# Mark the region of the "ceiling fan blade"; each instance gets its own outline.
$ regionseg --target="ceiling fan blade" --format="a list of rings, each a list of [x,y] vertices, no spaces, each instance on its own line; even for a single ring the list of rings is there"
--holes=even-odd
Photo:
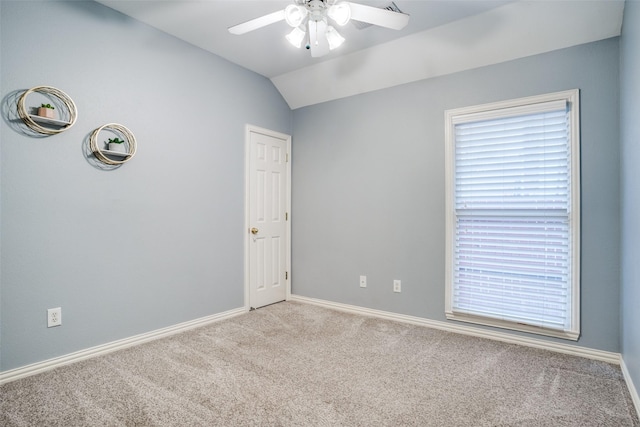
[[[330,50],[328,41],[325,34],[327,29],[327,23],[323,21],[316,22],[309,19],[308,25],[309,31],[309,41],[311,53],[311,57],[320,57],[328,54]]]
[[[266,26],[277,22],[285,19],[285,15],[284,10],[275,12],[259,17],[234,26],[228,28],[228,30],[231,34],[240,35]]]
[[[409,15],[392,11],[350,2],[347,2],[351,10],[351,19],[392,29],[399,30],[405,27],[409,20]]]

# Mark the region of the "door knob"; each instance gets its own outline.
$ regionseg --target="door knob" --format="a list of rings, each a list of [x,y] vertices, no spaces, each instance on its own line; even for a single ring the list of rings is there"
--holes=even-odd
[[[255,235],[256,234],[259,232],[259,229],[254,227],[250,229],[251,233]]]

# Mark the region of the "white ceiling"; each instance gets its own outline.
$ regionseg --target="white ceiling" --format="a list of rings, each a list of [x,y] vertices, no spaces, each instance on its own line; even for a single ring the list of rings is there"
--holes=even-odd
[[[620,0],[394,0],[401,11],[410,15],[409,25],[400,31],[371,26],[362,30],[350,23],[338,30],[347,40],[341,47],[320,58],[312,58],[307,50],[293,48],[283,37],[291,30],[284,21],[240,36],[228,33],[227,27],[285,8],[293,0],[98,0],[103,4],[271,79],[292,109],[431,77],[474,68],[620,35],[624,3]],[[358,3],[379,7],[389,6],[390,0],[354,0]]]

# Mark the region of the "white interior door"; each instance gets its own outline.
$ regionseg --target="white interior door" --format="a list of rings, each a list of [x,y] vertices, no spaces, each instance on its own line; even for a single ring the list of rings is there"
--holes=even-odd
[[[290,242],[288,220],[290,169],[288,163],[288,155],[290,144],[290,136],[277,133],[254,127],[248,125],[247,132],[248,145],[247,149],[248,161],[248,195],[247,200],[248,222],[247,226],[249,307],[257,308],[287,299],[290,292],[288,271]]]

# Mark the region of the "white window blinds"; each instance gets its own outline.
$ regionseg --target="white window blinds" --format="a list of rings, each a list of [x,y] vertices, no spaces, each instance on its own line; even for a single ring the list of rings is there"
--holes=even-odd
[[[562,337],[576,338],[575,296],[574,265],[574,224],[572,176],[573,156],[570,105],[565,99],[450,116],[450,148],[453,166],[450,176],[451,229],[448,233],[450,252],[447,313],[448,317],[526,330],[542,329],[561,332]]]

